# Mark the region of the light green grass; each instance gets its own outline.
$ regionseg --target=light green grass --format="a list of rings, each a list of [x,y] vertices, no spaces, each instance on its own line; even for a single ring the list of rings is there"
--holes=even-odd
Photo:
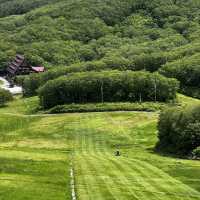
[[[70,199],[70,191],[68,186],[70,181],[69,178],[69,150],[65,137],[61,138],[63,131],[60,127],[64,120],[62,119],[49,119],[44,117],[14,116],[5,114],[0,116],[0,200],[23,200],[27,199],[32,200],[62,200]]]
[[[7,104],[7,106],[1,109],[0,110],[0,114],[10,113],[15,114],[31,114],[36,113],[39,106],[39,98],[37,97],[26,98],[22,98],[21,95],[19,95],[14,97],[15,99]]]
[[[200,99],[197,99],[190,97],[180,94],[178,94],[177,97],[177,99],[180,105],[183,106],[191,105],[198,104],[200,103]]]
[[[62,200],[71,199],[70,178],[70,170],[72,161],[75,178],[75,187],[78,200],[173,200],[200,200],[200,162],[189,160],[178,159],[164,156],[154,153],[153,148],[157,141],[157,123],[158,113],[136,112],[117,112],[64,114],[60,115],[23,115],[31,112],[37,105],[37,98],[32,98],[23,100],[19,99],[11,103],[7,107],[0,109],[0,200]],[[181,96],[182,101],[186,104],[193,103],[193,100]],[[116,150],[120,150],[121,156],[117,158],[114,154]]]
[[[81,115],[81,119],[78,126],[66,125],[65,129],[75,129],[74,142],[74,163],[76,171],[76,186],[79,199],[145,199],[179,200],[186,199],[200,199],[200,188],[199,184],[200,172],[200,163],[198,162],[165,157],[155,154],[152,150],[156,141],[156,127],[157,115],[146,113],[129,113],[122,112],[120,113],[110,113]],[[118,148],[123,155],[115,158],[114,153]],[[184,168],[186,173],[182,173]]]

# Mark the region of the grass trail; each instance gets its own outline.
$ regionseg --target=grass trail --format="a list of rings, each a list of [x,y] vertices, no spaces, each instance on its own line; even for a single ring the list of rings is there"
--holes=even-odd
[[[63,142],[64,138],[60,140],[59,135],[63,135],[63,131],[58,127],[63,123],[63,119],[55,118],[50,118],[34,116],[14,116],[3,114],[5,115],[0,115],[0,200],[23,200],[27,199],[32,200],[70,200],[70,188],[68,187],[70,179],[69,174],[69,153],[67,144]]]
[[[192,200],[200,200],[200,162],[178,159],[155,154],[152,149],[157,141],[156,125],[158,116],[156,113],[136,112],[79,113],[73,114],[51,115],[37,115],[29,114],[35,110],[38,100],[34,98],[22,100],[19,98],[15,101],[10,103],[8,107],[0,108],[0,200],[71,200],[71,194],[70,175],[71,161],[73,165],[75,180],[75,189],[78,200]],[[114,155],[116,150],[120,150],[122,155],[119,158]],[[187,99],[189,103],[193,99]]]
[[[135,144],[137,147],[137,142],[142,142],[146,140],[137,136],[142,132],[145,134],[145,129],[149,129],[151,125],[155,123],[156,115],[148,114],[146,113],[128,114],[130,118],[133,122],[133,126],[129,124],[128,120],[121,121],[121,119],[117,122],[114,120],[118,118],[119,113],[109,114],[102,114],[100,119],[98,113],[96,118],[93,116],[89,116],[87,126],[85,123],[85,119],[80,120],[80,124],[75,133],[74,140],[74,154],[76,174],[76,184],[78,199],[105,199],[114,200],[129,199],[172,200],[170,199],[179,200],[186,199],[184,200],[200,199],[200,192],[189,186],[165,172],[161,169],[145,160],[143,159],[148,159],[148,154],[149,154],[142,143],[140,148],[133,149]],[[133,148],[127,149],[119,148],[122,152],[122,156],[116,158],[114,155],[115,150],[121,146],[125,146],[124,142],[132,143]],[[143,157],[139,160],[137,153],[140,149],[141,153],[144,150],[143,156],[147,156],[147,158]],[[117,140],[117,144],[112,140],[121,136],[121,141]],[[121,113],[122,117],[126,118],[127,113]],[[111,130],[109,126],[115,126]],[[98,131],[99,128],[102,131]]]

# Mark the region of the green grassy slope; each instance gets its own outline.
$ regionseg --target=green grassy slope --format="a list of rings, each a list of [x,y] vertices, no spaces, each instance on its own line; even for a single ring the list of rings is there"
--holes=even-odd
[[[199,186],[197,177],[200,175],[198,171],[200,164],[192,161],[177,160],[173,158],[167,158],[154,154],[152,150],[156,140],[156,122],[157,116],[153,114],[141,113],[106,113],[102,114],[82,116],[78,128],[74,127],[77,132],[74,147],[74,162],[76,173],[76,184],[79,199],[160,199],[165,200],[175,199],[179,200],[184,199],[199,199]],[[117,148],[122,152],[122,157],[115,157],[114,153]]]
[[[41,200],[59,200],[70,199],[69,182],[69,148],[65,136],[62,138],[63,133],[62,126],[64,120],[59,118],[53,119],[37,117],[23,116],[18,115],[14,116],[6,114],[1,114],[0,117],[0,189],[0,200],[11,200],[34,199]]]
[[[173,199],[178,200],[195,200],[200,199],[200,163],[195,161],[185,160],[162,156],[153,152],[153,148],[157,140],[156,131],[156,127],[158,115],[156,113],[136,112],[118,112],[92,113],[52,115],[24,115],[31,107],[35,107],[35,99],[32,98],[25,101],[19,99],[15,102],[10,103],[8,107],[0,109],[0,181],[0,199],[11,200],[33,199],[44,200],[58,200],[71,199],[70,178],[71,161],[74,170],[76,194],[79,200],[97,199],[101,200],[128,199],[138,199],[142,200],[151,199],[169,200]],[[186,104],[193,103],[192,99],[180,96],[181,100]],[[122,155],[118,157],[113,156],[116,150],[120,150]]]

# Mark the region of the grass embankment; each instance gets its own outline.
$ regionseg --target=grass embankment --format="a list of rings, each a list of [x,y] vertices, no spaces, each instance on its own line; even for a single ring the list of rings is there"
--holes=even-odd
[[[41,116],[25,115],[35,107],[37,99],[33,98],[25,101],[18,100],[9,104],[7,108],[0,109],[0,185],[0,200],[13,200],[33,199],[42,200],[59,200],[70,199],[70,162],[72,161],[75,174],[75,182],[76,192],[79,200],[87,200],[91,199],[108,200],[132,200],[136,199],[141,200],[172,200],[195,200],[200,199],[200,162],[178,159],[167,157],[154,153],[153,148],[157,140],[157,130],[156,128],[158,115],[156,113],[138,112],[125,112],[83,113]],[[116,150],[120,150],[122,155],[118,157],[113,156]],[[187,100],[191,103],[193,99]]]

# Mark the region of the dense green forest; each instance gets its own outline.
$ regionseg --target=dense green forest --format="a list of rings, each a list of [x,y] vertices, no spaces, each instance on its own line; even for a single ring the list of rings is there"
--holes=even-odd
[[[200,0],[154,0],[150,1],[144,0],[58,0],[45,0],[41,1],[35,0],[0,0],[0,68],[4,69],[9,61],[17,53],[24,54],[33,65],[38,64],[46,66],[49,70],[48,75],[35,76],[31,79],[25,81],[26,88],[25,92],[35,94],[37,88],[47,81],[50,73],[50,79],[61,75],[65,75],[68,70],[72,72],[78,71],[114,69],[121,70],[146,70],[152,72],[156,71],[168,77],[176,77],[181,83],[181,91],[196,97],[200,97],[199,86],[200,69],[199,64],[200,42]],[[40,83],[33,85],[33,80]]]

